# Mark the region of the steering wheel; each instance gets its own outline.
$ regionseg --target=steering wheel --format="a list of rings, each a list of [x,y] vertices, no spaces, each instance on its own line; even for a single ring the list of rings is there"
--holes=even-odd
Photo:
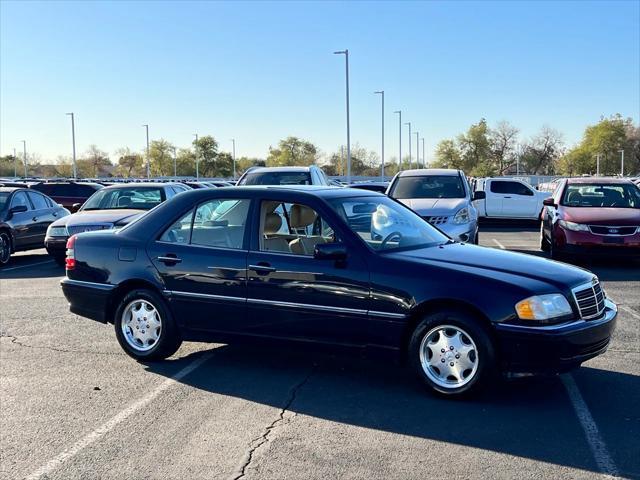
[[[380,249],[385,249],[386,246],[388,242],[397,237],[399,241],[402,237],[402,235],[399,231],[394,231],[385,237],[382,241],[380,247]]]

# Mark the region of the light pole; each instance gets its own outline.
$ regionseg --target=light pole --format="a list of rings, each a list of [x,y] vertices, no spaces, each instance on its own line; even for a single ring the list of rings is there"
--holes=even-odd
[[[13,148],[14,169],[14,178],[17,178],[17,161],[16,148]]]
[[[75,131],[74,114],[73,112],[65,114],[71,116],[72,137],[73,169],[73,177],[77,179],[77,173],[76,154]]]
[[[620,154],[621,152],[621,176],[624,177],[624,149],[619,150],[619,152]]]
[[[600,176],[600,154],[598,154],[596,155],[597,163],[596,167],[597,169],[596,176]]]
[[[345,176],[345,171],[344,152],[344,145],[341,145],[341,154],[340,158],[341,162],[341,175],[344,176]]]
[[[415,133],[416,137],[416,168],[420,168],[420,163],[419,144],[419,132],[416,131]]]
[[[422,148],[422,152],[423,168],[426,168],[426,164],[425,149],[425,141],[424,137],[421,138]]]
[[[194,134],[195,138],[195,146],[194,150],[195,154],[196,170],[196,179],[199,179],[199,160],[198,149],[199,151],[198,144],[198,133]]]
[[[177,178],[177,151],[175,146],[172,147],[173,153],[174,172],[174,179]]]
[[[333,54],[345,54],[346,87],[346,111],[347,133],[347,183],[351,184],[351,161],[350,138],[350,122],[349,99],[349,53],[348,49],[341,51],[337,51]]]
[[[24,170],[24,178],[28,177],[27,176],[27,160],[26,141],[24,140],[22,140],[23,146],[23,150]]]
[[[148,180],[150,177],[150,172],[149,141],[149,126],[150,125],[146,124],[145,125],[141,125],[146,128],[146,158],[147,162],[146,167],[146,174]]]
[[[374,94],[381,94],[381,173],[382,181],[384,181],[385,160],[384,151],[384,90],[374,92]]]
[[[235,181],[236,177],[236,164],[235,139],[231,139],[233,146],[233,178]]]
[[[398,114],[399,116],[399,158],[398,160],[399,164],[398,171],[399,173],[402,169],[402,114],[401,110],[400,110],[393,112]]]
[[[409,143],[408,141],[409,147],[409,169],[413,168],[412,167],[412,161],[411,142],[411,122],[405,122],[405,125],[408,125],[409,133]]]

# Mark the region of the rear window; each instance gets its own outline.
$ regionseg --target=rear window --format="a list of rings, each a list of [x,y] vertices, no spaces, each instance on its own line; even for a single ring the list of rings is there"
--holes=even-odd
[[[69,183],[45,183],[34,185],[32,188],[49,196],[58,197],[71,197],[88,198],[97,190],[103,188],[101,185],[88,185]]]
[[[254,172],[250,172],[244,177],[240,183],[242,185],[310,185],[312,184],[309,172],[282,172],[268,171],[266,172],[256,171]]]

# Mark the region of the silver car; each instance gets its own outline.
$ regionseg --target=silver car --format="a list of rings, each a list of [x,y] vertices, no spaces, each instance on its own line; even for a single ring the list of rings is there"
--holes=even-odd
[[[465,176],[461,170],[451,169],[418,169],[399,172],[392,180],[387,191],[387,195],[402,202],[417,213],[427,221],[441,230],[454,240],[478,244],[478,213],[473,203],[473,194]]]

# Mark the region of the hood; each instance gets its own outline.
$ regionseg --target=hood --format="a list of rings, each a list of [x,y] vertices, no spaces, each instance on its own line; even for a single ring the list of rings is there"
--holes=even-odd
[[[420,215],[425,216],[447,216],[454,215],[459,210],[469,204],[469,200],[466,198],[419,198],[415,199],[397,199],[401,202],[413,210]]]
[[[628,208],[602,207],[593,208],[589,207],[572,207],[562,206],[561,209],[562,214],[561,218],[568,221],[579,223],[598,225],[621,226],[636,226],[640,225],[640,209]]]
[[[112,210],[97,210],[81,211],[65,217],[53,222],[52,226],[69,226],[108,223],[116,223],[125,224],[130,222],[147,211],[146,210],[128,209],[114,209]]]
[[[525,254],[466,244],[453,243],[437,247],[432,247],[398,252],[393,254],[410,260],[423,260],[462,267],[470,267],[485,270],[490,276],[492,272],[501,272],[534,280],[552,285],[562,291],[590,281],[594,274],[584,269],[532,255]]]

